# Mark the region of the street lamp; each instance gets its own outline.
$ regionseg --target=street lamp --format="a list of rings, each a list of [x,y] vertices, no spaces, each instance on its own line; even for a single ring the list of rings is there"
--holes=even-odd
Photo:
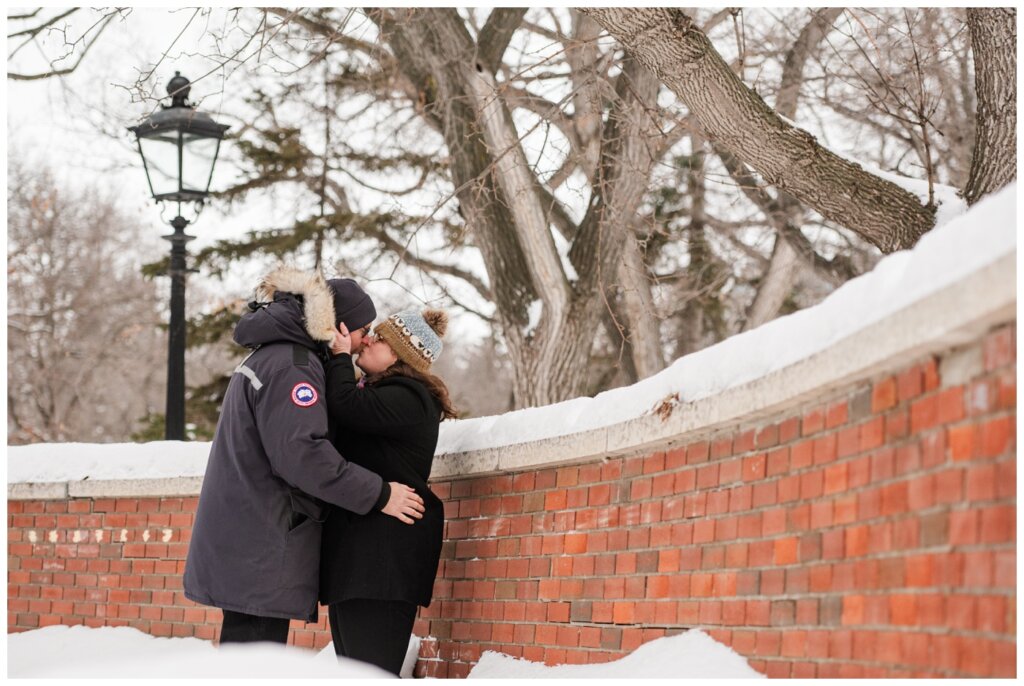
[[[190,221],[181,216],[182,203],[194,202],[199,210],[207,196],[221,141],[229,126],[216,123],[209,115],[198,111],[187,100],[190,90],[190,81],[177,71],[166,87],[172,102],[153,114],[140,124],[129,128],[136,136],[152,196],[158,202],[177,202],[177,216],[169,222],[175,233],[163,237],[171,243],[169,274],[171,278],[171,307],[169,336],[165,439],[170,440],[185,440],[185,324],[184,315],[186,267],[186,243],[196,237],[183,233]]]

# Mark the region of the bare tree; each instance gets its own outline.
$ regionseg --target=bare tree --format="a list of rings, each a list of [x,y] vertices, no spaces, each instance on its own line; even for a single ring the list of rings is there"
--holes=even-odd
[[[877,167],[960,187],[966,181],[974,130],[972,67],[963,10],[844,9],[796,10],[629,10],[620,17],[631,30],[643,25],[642,46],[623,52],[586,12],[551,9],[343,9],[325,8],[234,10],[211,35],[216,47],[203,56],[251,94],[238,110],[237,143],[224,147],[242,161],[244,177],[214,200],[227,205],[257,194],[293,203],[295,216],[199,251],[195,263],[210,275],[225,274],[241,261],[285,259],[395,283],[414,299],[437,299],[474,314],[493,328],[510,360],[515,407],[551,402],[643,378],[663,368],[667,355],[690,352],[819,299],[878,259],[878,253],[910,244],[932,224],[933,205],[829,152],[842,149]],[[227,330],[234,314],[226,310],[202,318],[212,332]],[[127,85],[137,101],[152,102],[149,80]],[[659,98],[658,77],[681,97]]]
[[[165,338],[159,327],[159,302],[154,285],[143,280],[131,258],[137,251],[138,233],[132,223],[116,209],[115,201],[93,190],[71,191],[61,187],[49,172],[13,158],[9,163],[8,192],[8,442],[126,440],[148,408],[161,403]]]

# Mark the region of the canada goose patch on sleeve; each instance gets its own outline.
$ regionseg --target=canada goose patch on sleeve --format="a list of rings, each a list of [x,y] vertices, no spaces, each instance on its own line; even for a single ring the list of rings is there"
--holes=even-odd
[[[308,407],[316,403],[318,399],[318,395],[315,388],[309,382],[300,382],[293,387],[291,394],[291,398],[294,404],[300,407]]]

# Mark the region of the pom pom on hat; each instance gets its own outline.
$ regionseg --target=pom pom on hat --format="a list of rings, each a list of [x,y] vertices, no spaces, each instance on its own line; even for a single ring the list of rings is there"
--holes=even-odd
[[[427,309],[422,312],[423,317],[426,322],[440,338],[444,338],[448,325],[448,315],[445,311],[434,309]]]

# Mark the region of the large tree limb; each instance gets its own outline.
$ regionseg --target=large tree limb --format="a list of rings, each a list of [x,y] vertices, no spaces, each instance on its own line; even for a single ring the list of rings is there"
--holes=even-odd
[[[499,96],[493,76],[488,72],[473,65],[465,65],[463,77],[477,112],[477,120],[495,164],[494,173],[514,219],[514,226],[525,254],[532,279],[545,306],[546,321],[558,321],[566,312],[572,295],[551,234],[549,222],[534,192],[535,180],[531,172],[509,112]]]
[[[849,228],[887,253],[911,246],[934,225],[935,207],[923,206],[913,194],[866,171],[818,144],[814,137],[784,120],[732,72],[703,32],[681,10],[662,8],[590,8],[582,10],[609,31],[624,47],[674,91],[698,119],[708,137],[741,157],[768,182],[783,189],[830,220]]]
[[[969,206],[987,194],[1000,189],[1016,178],[1016,8],[967,8],[967,21],[970,31],[975,63],[975,80],[977,96],[977,132],[969,179],[964,194]]]

